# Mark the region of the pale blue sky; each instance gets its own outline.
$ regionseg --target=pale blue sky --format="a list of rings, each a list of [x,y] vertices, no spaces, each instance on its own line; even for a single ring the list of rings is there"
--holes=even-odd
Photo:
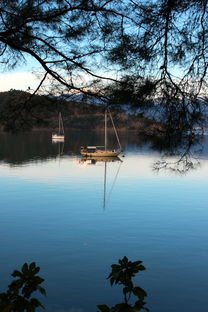
[[[1,67],[0,70],[0,92],[7,91],[11,89],[14,89],[26,91],[29,87],[32,89],[36,89],[40,81],[41,80],[36,77],[35,72],[39,72],[43,70],[42,69],[38,62],[33,58],[28,56],[26,58],[26,63],[22,63],[13,69],[9,69]]]

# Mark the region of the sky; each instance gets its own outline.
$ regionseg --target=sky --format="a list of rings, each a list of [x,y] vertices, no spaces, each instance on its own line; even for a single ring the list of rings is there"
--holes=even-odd
[[[36,89],[39,83],[39,79],[35,76],[35,74],[30,71],[14,71],[16,72],[0,73],[0,92],[7,91],[8,91],[11,89],[15,89],[25,91],[30,87],[32,89]]]
[[[37,78],[37,73],[39,72],[40,74],[41,69],[40,64],[30,56],[25,56],[25,63],[22,63],[13,69],[6,69],[2,67],[0,67],[0,92],[8,91],[12,89],[27,91],[29,87],[34,90],[37,88],[40,82],[40,78]]]

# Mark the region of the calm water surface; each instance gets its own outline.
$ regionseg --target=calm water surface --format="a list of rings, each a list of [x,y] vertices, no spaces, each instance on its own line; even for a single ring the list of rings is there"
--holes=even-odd
[[[110,265],[125,255],[132,261],[141,260],[147,269],[136,278],[137,283],[147,291],[148,295],[146,302],[152,312],[207,312],[208,258],[208,206],[207,202],[208,176],[208,139],[204,141],[203,152],[198,154],[196,158],[187,159],[194,162],[194,167],[181,174],[178,169],[183,170],[188,167],[181,163],[179,168],[176,163],[179,158],[169,158],[166,169],[154,170],[163,155],[150,149],[150,145],[140,142],[133,133],[123,134],[121,140],[125,150],[125,157],[121,157],[121,161],[107,162],[97,162],[83,161],[78,154],[79,147],[85,143],[96,144],[101,140],[99,134],[79,134],[67,137],[65,145],[51,143],[50,133],[36,133],[15,136],[0,133],[0,237],[1,259],[0,273],[1,283],[0,291],[3,291],[10,281],[10,273],[25,262],[36,261],[41,268],[40,275],[46,279],[44,285],[47,291],[47,297],[41,300],[49,312],[85,312],[97,311],[96,304],[104,304],[113,305],[120,302],[122,297],[121,290],[118,286],[111,288],[106,278],[110,271]]]

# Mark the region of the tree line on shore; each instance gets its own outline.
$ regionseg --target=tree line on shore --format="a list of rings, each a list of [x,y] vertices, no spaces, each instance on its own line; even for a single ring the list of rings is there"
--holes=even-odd
[[[36,74],[39,78],[39,83],[34,90],[31,90],[33,94],[41,94],[44,90],[50,94],[78,92],[87,95],[103,96],[110,102],[127,103],[135,107],[142,107],[147,108],[149,104],[159,102],[161,108],[161,118],[169,134],[177,135],[177,132],[190,130],[194,126],[202,126],[204,121],[204,108],[208,106],[207,93],[207,85],[208,65],[207,61],[208,49],[207,43],[208,35],[207,0],[184,1],[172,0],[145,1],[135,0],[70,0],[56,0],[48,1],[30,0],[9,0],[0,2],[1,17],[0,22],[0,61],[2,70],[12,70],[23,64],[30,64],[31,59],[39,65]],[[23,101],[17,103],[13,101],[3,113],[2,120],[6,116],[8,120],[3,127],[9,130],[30,128],[31,123],[41,124],[41,119],[37,111]],[[30,111],[31,118],[27,117]]]
[[[64,98],[66,97],[43,95],[32,95],[28,92],[17,90],[10,90],[9,92],[0,92],[0,126],[2,130],[14,133],[21,131],[29,131],[35,128],[54,130],[58,125],[58,113],[61,111],[65,128],[76,129],[103,129],[103,120],[104,106],[91,103],[80,102]],[[156,122],[142,116],[142,114],[131,115],[126,112],[120,107],[117,106],[111,109],[116,126],[121,129],[131,130],[152,131],[156,128],[155,126]]]

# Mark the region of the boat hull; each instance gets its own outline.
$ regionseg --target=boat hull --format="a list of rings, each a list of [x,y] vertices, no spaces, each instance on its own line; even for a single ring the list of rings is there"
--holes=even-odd
[[[81,155],[88,157],[117,157],[120,153],[120,151],[115,151],[105,150],[101,151],[103,150],[98,150],[94,152],[86,151],[82,150],[80,151]]]
[[[121,162],[121,159],[117,156],[112,157],[108,156],[109,157],[104,157],[88,156],[84,156],[84,154],[82,158],[81,156],[80,162],[84,162],[83,163],[88,161],[92,161],[90,162],[93,164],[97,162],[114,162],[116,161]]]
[[[55,141],[64,141],[64,135],[52,135],[52,140]]]

